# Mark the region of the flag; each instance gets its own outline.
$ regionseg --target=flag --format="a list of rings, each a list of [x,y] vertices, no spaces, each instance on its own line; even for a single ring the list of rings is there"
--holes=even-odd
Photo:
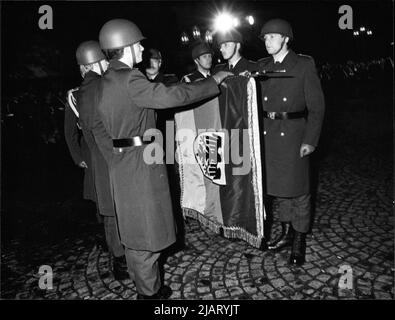
[[[176,137],[176,154],[179,165],[181,192],[181,206],[184,216],[197,219],[205,226],[217,233],[222,229],[225,237],[242,239],[255,247],[259,248],[264,237],[264,223],[265,211],[263,197],[263,176],[257,102],[256,97],[256,85],[254,79],[241,76],[235,76],[228,79],[222,83],[220,96],[216,97],[187,110],[175,113]]]

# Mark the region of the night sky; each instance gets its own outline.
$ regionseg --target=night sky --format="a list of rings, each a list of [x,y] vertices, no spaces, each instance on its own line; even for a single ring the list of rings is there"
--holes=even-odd
[[[241,30],[246,40],[244,55],[248,58],[255,60],[267,55],[263,44],[257,37],[264,22],[271,18],[281,17],[290,21],[294,30],[295,39],[293,46],[296,52],[312,55],[318,63],[328,62],[344,62],[350,59],[364,59],[372,57],[392,56],[392,48],[390,44],[393,40],[392,28],[393,22],[391,1],[371,2],[320,2],[298,1],[287,2],[251,1],[216,2],[210,1],[168,1],[158,2],[152,1],[126,2],[53,2],[5,2],[1,3],[2,59],[2,74],[4,78],[32,58],[33,47],[42,49],[48,57],[48,64],[52,70],[63,76],[77,80],[79,76],[74,54],[79,43],[86,40],[97,39],[100,28],[107,21],[114,18],[126,18],[136,23],[148,39],[142,43],[146,49],[153,47],[160,49],[164,58],[164,68],[165,72],[180,73],[186,71],[186,65],[192,63],[187,48],[182,46],[180,40],[181,32],[185,31],[191,34],[192,26],[197,25],[202,31],[209,27],[216,12],[224,8],[243,17],[249,13],[255,17],[255,25],[242,27]],[[355,39],[350,30],[340,30],[338,26],[339,13],[338,9],[341,4],[349,4],[353,8],[354,18],[354,29],[363,25],[372,29],[374,34],[370,39],[366,36]],[[39,17],[38,8],[44,4],[50,4],[53,9],[54,30],[41,30],[38,26]]]

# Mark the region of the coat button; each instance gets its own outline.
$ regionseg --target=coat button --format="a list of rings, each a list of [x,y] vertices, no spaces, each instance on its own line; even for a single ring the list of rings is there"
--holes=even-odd
[[[284,132],[281,132],[281,136],[284,136]]]
[[[267,101],[268,99],[266,95],[264,98],[264,101]]]
[[[264,131],[264,135],[266,135],[266,133],[268,132]]]
[[[287,100],[286,96],[285,98],[284,96],[283,101],[286,102]]]

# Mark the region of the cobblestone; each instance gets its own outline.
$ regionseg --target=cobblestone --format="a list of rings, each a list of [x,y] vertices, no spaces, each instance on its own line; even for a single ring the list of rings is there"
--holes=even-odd
[[[383,148],[375,137],[366,137],[358,146],[354,146],[354,141],[345,142],[344,146],[333,144],[334,150],[323,158],[321,163],[315,214],[311,233],[307,238],[306,264],[298,268],[288,266],[289,249],[275,254],[253,248],[242,241],[232,242],[200,227],[198,221],[190,220],[185,228],[185,240],[186,248],[170,255],[164,264],[164,280],[174,290],[171,299],[330,299],[394,299],[394,221],[392,215],[392,163],[389,151],[383,156]],[[94,241],[99,231],[88,228],[82,235],[67,238],[51,244],[34,243],[27,249],[18,238],[2,246],[1,260],[2,266],[1,298],[12,299],[88,299],[99,300],[136,299],[137,292],[132,280],[116,281],[111,272],[110,254]],[[53,267],[53,289],[42,290],[38,288],[39,266],[45,264]],[[338,288],[341,275],[339,268],[344,265],[351,266],[353,289]],[[275,213],[273,234],[278,234],[280,230]]]

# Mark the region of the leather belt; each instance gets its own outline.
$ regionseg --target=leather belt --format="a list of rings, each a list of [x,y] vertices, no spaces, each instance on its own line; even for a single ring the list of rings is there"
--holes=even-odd
[[[140,136],[136,136],[131,138],[118,139],[114,139],[112,140],[114,149],[115,148],[121,148],[138,146],[142,146],[142,145],[151,143],[151,141],[143,141],[142,137]]]
[[[271,112],[263,111],[263,114],[264,118],[275,120],[293,119],[304,118],[306,114],[306,112],[305,111],[291,112]]]

